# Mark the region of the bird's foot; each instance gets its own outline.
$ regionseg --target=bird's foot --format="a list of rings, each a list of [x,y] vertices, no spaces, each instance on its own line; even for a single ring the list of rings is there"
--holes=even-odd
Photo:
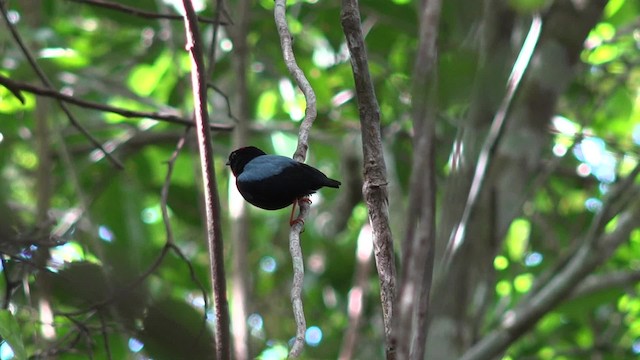
[[[296,224],[301,223],[304,230],[304,226],[305,222],[304,219],[298,217],[298,218],[291,220],[290,221],[290,226],[292,227]]]
[[[303,227],[303,232],[304,230],[304,221],[299,215],[296,219],[292,219],[295,212],[296,204],[304,202],[304,203],[311,204],[312,202],[310,198],[308,197],[302,197],[304,198],[300,198],[293,202],[293,206],[292,211],[289,222],[291,227],[292,226],[298,223],[302,223]]]

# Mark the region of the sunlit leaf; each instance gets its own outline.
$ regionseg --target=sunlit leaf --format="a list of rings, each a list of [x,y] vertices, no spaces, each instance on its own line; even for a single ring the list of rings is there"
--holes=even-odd
[[[154,64],[150,65],[142,64],[136,67],[130,75],[128,83],[132,90],[141,96],[148,96],[153,92],[162,84],[161,80],[163,80],[168,70],[171,68],[173,59],[167,51],[157,58]]]
[[[505,244],[509,258],[515,261],[521,261],[528,246],[531,226],[530,222],[525,219],[517,219],[512,222],[506,238]]]
[[[27,359],[27,353],[23,342],[21,329],[13,314],[9,311],[4,309],[0,309],[0,337],[10,345],[14,354],[14,358],[18,360]]]
[[[619,53],[617,46],[613,45],[603,44],[594,49],[587,57],[587,62],[596,65],[602,64],[613,60],[618,57]]]
[[[276,112],[278,101],[278,96],[276,92],[272,91],[264,91],[260,96],[257,103],[257,115],[259,119],[267,120],[273,118]]]
[[[524,293],[528,291],[531,287],[533,283],[534,278],[533,274],[527,273],[519,275],[514,279],[514,288],[517,292],[522,293]]]

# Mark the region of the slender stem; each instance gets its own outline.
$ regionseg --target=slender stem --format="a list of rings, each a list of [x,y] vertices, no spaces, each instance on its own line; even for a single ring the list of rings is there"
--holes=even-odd
[[[183,0],[185,11],[185,29],[187,37],[186,48],[190,55],[192,68],[191,73],[198,143],[203,180],[207,232],[206,232],[209,251],[211,280],[213,286],[215,322],[215,341],[216,359],[221,360],[230,359],[230,328],[228,306],[226,295],[226,282],[224,268],[223,248],[220,215],[220,207],[213,162],[214,157],[212,147],[210,130],[208,124],[208,115],[206,97],[207,84],[206,77],[206,69],[203,57],[203,48],[201,40],[195,11],[190,0]]]

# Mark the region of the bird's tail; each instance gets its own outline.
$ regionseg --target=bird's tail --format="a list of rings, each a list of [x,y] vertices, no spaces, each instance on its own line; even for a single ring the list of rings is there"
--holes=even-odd
[[[341,182],[327,177],[324,183],[324,186],[335,188],[339,188],[339,187],[341,184]]]

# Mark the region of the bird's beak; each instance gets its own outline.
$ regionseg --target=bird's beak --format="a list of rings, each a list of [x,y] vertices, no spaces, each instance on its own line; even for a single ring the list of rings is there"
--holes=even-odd
[[[225,165],[228,166],[230,165],[230,161],[227,161]]]

